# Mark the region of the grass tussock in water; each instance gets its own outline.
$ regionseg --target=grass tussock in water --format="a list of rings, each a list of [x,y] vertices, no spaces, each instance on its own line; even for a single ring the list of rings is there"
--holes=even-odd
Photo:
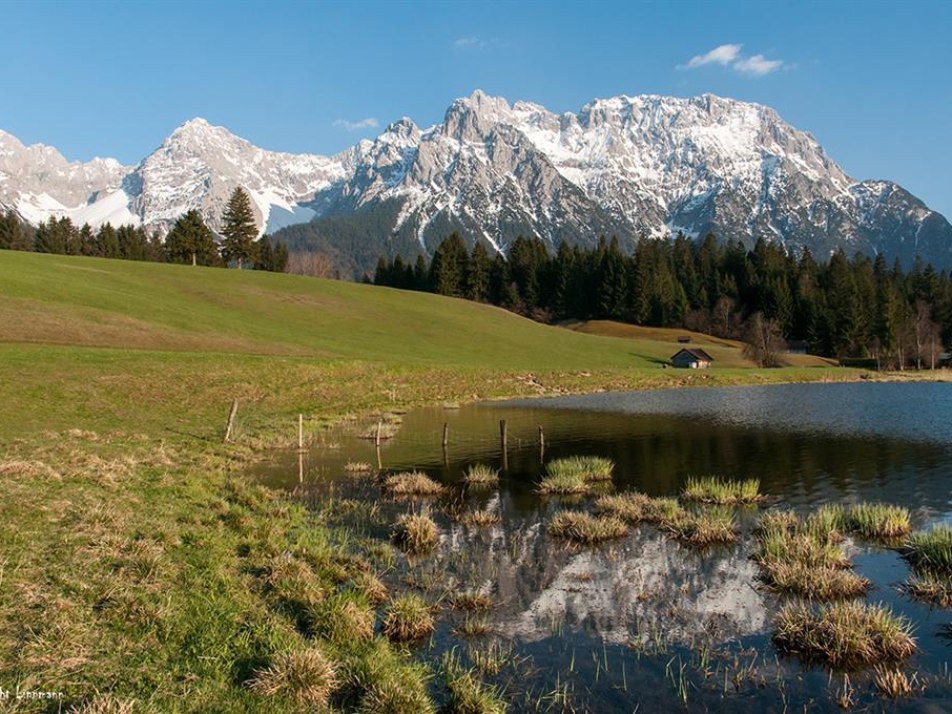
[[[952,576],[928,570],[921,570],[909,576],[901,588],[911,597],[944,608],[952,607]]]
[[[686,501],[722,505],[747,504],[755,503],[763,499],[759,492],[760,483],[759,479],[750,479],[742,480],[728,479],[715,476],[689,477],[680,497]]]
[[[847,525],[846,510],[839,504],[825,504],[804,518],[802,524],[796,529],[800,532],[807,534],[817,540],[827,543],[833,543],[841,541]]]
[[[719,507],[703,509],[697,512],[682,511],[673,518],[662,522],[662,527],[669,532],[679,541],[686,544],[699,547],[733,543],[737,540],[736,519],[733,509]]]
[[[876,665],[873,683],[880,696],[896,699],[912,695],[918,687],[916,673],[910,677],[899,668]]]
[[[574,477],[584,482],[611,481],[614,464],[612,460],[604,457],[592,456],[573,456],[550,461],[546,466],[547,477]]]
[[[306,649],[285,652],[275,657],[268,667],[256,671],[254,676],[248,683],[248,687],[256,693],[266,697],[281,697],[291,699],[301,706],[317,709],[327,708],[330,697],[338,685],[337,669],[333,662],[320,647],[313,646]]]
[[[878,503],[863,503],[850,506],[845,515],[846,526],[848,530],[865,538],[880,539],[888,539],[897,538],[908,534],[911,530],[911,521],[908,509],[893,505]]]
[[[479,617],[467,616],[462,624],[455,628],[454,631],[457,635],[468,637],[480,637],[488,634],[491,630],[491,626],[489,620],[484,617]]]
[[[590,545],[623,537],[627,534],[628,528],[624,521],[614,516],[594,516],[585,512],[573,511],[560,511],[551,520],[549,526],[549,532],[556,537],[575,543]]]
[[[449,654],[442,659],[446,685],[449,695],[445,710],[449,714],[505,714],[507,706],[500,693],[496,687],[486,685],[479,677],[476,670],[464,668],[457,658]]]
[[[382,628],[383,633],[390,639],[397,642],[407,642],[419,640],[429,636],[435,630],[435,623],[429,606],[422,598],[414,594],[406,594],[396,597],[387,609],[383,619]]]
[[[930,570],[936,573],[944,573],[952,575],[952,526],[945,524],[939,524],[928,530],[914,533],[907,538],[900,549],[902,556],[909,562],[912,567],[922,570]]]
[[[808,567],[845,569],[851,567],[851,561],[838,544],[827,542],[808,532],[787,532],[769,531],[761,534],[758,540],[755,557],[762,566],[772,563],[797,564]]]
[[[828,566],[809,566],[802,563],[768,562],[762,566],[762,579],[773,590],[799,596],[805,599],[826,601],[859,597],[865,595],[872,585],[871,581],[848,569]]]
[[[346,590],[331,596],[309,609],[309,634],[313,637],[323,638],[340,646],[347,646],[359,642],[366,642],[372,640],[374,624],[376,617],[375,613],[361,594],[351,590]]]
[[[787,535],[793,533],[800,525],[800,519],[792,510],[768,510],[761,515],[756,528],[756,533],[761,536],[765,536],[769,534],[780,534]]]
[[[389,595],[388,588],[378,576],[371,572],[362,572],[355,576],[352,581],[352,586],[368,600],[372,605],[379,605],[386,601]]]
[[[483,528],[498,524],[501,520],[499,514],[494,511],[488,510],[471,510],[463,513],[459,518],[459,522],[467,526],[478,528]]]
[[[474,488],[489,488],[497,485],[499,481],[499,471],[483,464],[475,464],[468,468],[463,478],[463,482],[468,486]]]
[[[492,596],[484,593],[468,592],[461,592],[453,595],[450,600],[451,604],[454,609],[472,612],[478,612],[487,611],[491,609],[494,603]]]
[[[581,475],[572,473],[567,473],[556,475],[548,475],[544,477],[537,487],[537,493],[544,495],[572,495],[588,493],[591,489],[590,485]]]
[[[436,496],[444,493],[444,487],[424,473],[415,471],[389,475],[382,480],[382,488],[393,495],[404,496]]]
[[[344,467],[344,469],[347,473],[354,474],[368,474],[372,472],[373,468],[371,464],[366,462],[347,462]]]
[[[439,540],[439,531],[437,525],[429,516],[421,514],[406,514],[399,517],[392,529],[391,539],[395,544],[409,554],[421,554],[432,550],[437,544]]]
[[[597,499],[594,505],[597,512],[615,516],[633,524],[642,522],[645,518],[645,513],[650,504],[651,499],[645,494],[638,492],[629,492],[625,493],[601,496]]]
[[[821,661],[837,669],[901,660],[914,654],[917,648],[911,633],[911,627],[906,619],[895,615],[887,607],[853,602],[841,602],[815,607],[800,603],[788,606],[781,611],[777,619],[777,627],[773,640],[780,651],[810,660]]]

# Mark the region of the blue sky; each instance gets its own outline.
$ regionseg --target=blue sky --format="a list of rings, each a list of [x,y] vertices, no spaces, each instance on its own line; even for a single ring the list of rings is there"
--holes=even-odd
[[[479,88],[511,100],[532,100],[556,111],[576,111],[593,97],[654,93],[688,96],[706,92],[773,105],[788,122],[815,135],[831,156],[854,178],[892,178],[952,219],[952,2],[621,2],[307,2],[20,2],[0,0],[0,20],[6,29],[0,48],[0,127],[28,143],[42,142],[59,148],[70,160],[108,155],[132,164],[151,152],[178,124],[200,115],[268,149],[334,154],[404,115],[425,126],[439,121],[451,100]]]

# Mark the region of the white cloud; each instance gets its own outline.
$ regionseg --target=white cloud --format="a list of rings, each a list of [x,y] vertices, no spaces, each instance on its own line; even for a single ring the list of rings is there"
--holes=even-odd
[[[676,69],[693,69],[707,65],[715,64],[730,68],[742,74],[757,77],[764,76],[782,68],[788,68],[792,66],[781,60],[770,60],[760,53],[747,57],[741,56],[742,44],[723,44],[702,55],[693,56],[685,65],[678,65]]]
[[[784,66],[783,60],[768,60],[762,55],[758,54],[747,58],[742,58],[733,64],[733,68],[742,73],[757,76],[764,76]]]
[[[349,132],[371,128],[376,128],[379,126],[379,122],[376,118],[368,117],[357,121],[351,121],[343,119],[338,119],[333,122],[333,126],[342,128]]]
[[[738,58],[742,48],[742,44],[723,44],[711,50],[705,54],[692,57],[687,64],[682,67],[689,69],[695,68],[710,64],[728,65]]]
[[[477,37],[463,37],[458,39],[454,42],[454,46],[458,48],[481,48],[485,46],[486,42]]]

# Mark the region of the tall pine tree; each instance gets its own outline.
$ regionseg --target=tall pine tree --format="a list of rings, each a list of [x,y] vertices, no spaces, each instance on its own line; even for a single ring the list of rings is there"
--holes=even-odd
[[[218,260],[218,249],[211,230],[206,224],[198,210],[193,209],[178,218],[165,240],[165,248],[166,256],[169,262],[208,266],[214,265]]]
[[[258,232],[253,213],[249,196],[241,187],[236,187],[229,200],[222,216],[222,226],[221,233],[223,237],[221,251],[226,262],[236,262],[238,269],[242,269],[243,263],[250,263],[254,261],[256,247],[255,242]]]

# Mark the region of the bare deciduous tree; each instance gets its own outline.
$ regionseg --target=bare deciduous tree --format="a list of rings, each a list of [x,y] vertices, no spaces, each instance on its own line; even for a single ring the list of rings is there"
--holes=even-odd
[[[744,356],[762,367],[778,367],[783,365],[781,356],[786,347],[779,327],[774,321],[764,319],[762,313],[758,312],[750,316],[745,324],[744,335],[745,346],[743,351]]]

